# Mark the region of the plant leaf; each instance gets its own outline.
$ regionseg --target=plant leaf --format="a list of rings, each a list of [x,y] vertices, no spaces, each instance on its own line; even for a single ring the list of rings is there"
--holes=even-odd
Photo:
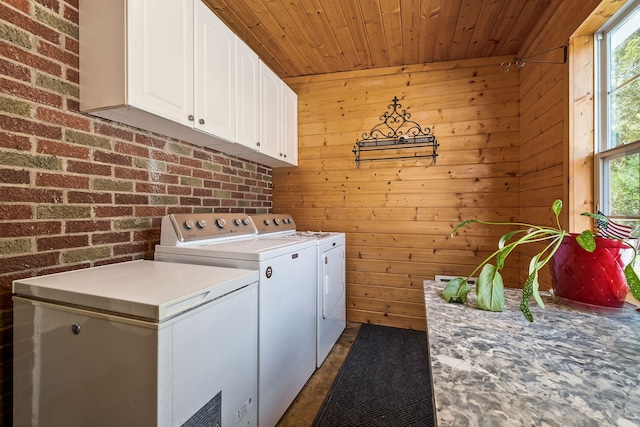
[[[534,298],[540,307],[544,308],[545,306],[539,293],[539,288],[538,273],[541,266],[539,261],[541,254],[538,254],[531,259],[529,269],[529,275],[533,276],[532,283],[532,294]]]
[[[504,263],[509,254],[510,254],[517,245],[517,242],[513,242],[508,245],[500,250],[496,256],[496,266],[498,270],[500,270],[504,268]]]
[[[580,235],[576,236],[576,240],[580,246],[584,249],[589,252],[593,252],[595,250],[596,246],[595,238],[590,230],[584,230]]]
[[[635,298],[640,301],[640,280],[637,275],[632,266],[632,262],[625,267],[624,272],[627,283],[634,297]]]
[[[523,288],[522,297],[520,305],[520,309],[524,316],[529,322],[533,322],[534,319],[529,306],[529,300],[532,295],[533,291],[533,286],[534,276],[530,274],[527,279]]]
[[[443,297],[447,302],[452,303],[465,303],[467,300],[467,295],[471,289],[466,279],[458,277],[449,281],[445,287],[443,291]]]
[[[552,205],[552,209],[557,218],[558,215],[559,216],[563,206],[562,200],[558,199],[554,201],[554,202]]]
[[[451,234],[452,238],[456,232],[461,228],[469,224],[474,222],[478,222],[478,220],[476,219],[470,219],[463,221],[456,225],[452,231]]]
[[[503,248],[506,242],[512,238],[515,235],[523,231],[524,230],[516,230],[514,231],[508,232],[501,236],[498,245],[499,248]]]
[[[602,214],[596,214],[589,212],[584,212],[580,215],[590,217],[596,220],[603,221],[607,223],[609,222],[609,218]]]
[[[504,307],[504,287],[501,275],[496,267],[490,264],[486,264],[480,273],[476,287],[477,302],[477,306],[479,309],[498,312],[502,312]]]

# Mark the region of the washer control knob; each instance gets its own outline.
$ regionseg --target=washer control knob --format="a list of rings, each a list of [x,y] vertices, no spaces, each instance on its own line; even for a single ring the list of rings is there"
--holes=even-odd
[[[193,220],[186,220],[184,223],[184,227],[188,230],[189,230],[193,229],[194,225],[195,225]]]
[[[242,224],[246,226],[247,225],[249,225],[249,220],[245,218],[243,219],[242,220]]]
[[[234,222],[235,225],[238,226],[242,225],[242,223],[241,219],[235,219]]]
[[[226,221],[222,218],[218,218],[220,219],[216,219],[215,223],[217,227],[219,227],[221,229],[226,227]]]
[[[203,219],[199,219],[196,224],[200,229],[204,229],[206,225],[206,221]]]
[[[264,224],[268,226],[269,224],[270,226],[271,221],[269,219],[265,219],[264,222]]]
[[[274,218],[274,223],[275,225],[279,225],[280,224],[280,220],[278,218]]]

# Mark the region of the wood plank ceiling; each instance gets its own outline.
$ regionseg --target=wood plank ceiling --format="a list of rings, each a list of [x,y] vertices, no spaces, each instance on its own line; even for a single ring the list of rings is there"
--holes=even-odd
[[[281,78],[425,63],[517,54],[525,36],[533,30],[537,22],[552,5],[556,6],[562,0],[204,0],[219,17],[264,60]]]

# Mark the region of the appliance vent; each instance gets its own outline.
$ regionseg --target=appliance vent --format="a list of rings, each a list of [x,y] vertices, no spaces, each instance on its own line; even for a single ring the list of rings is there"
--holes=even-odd
[[[208,402],[185,422],[180,427],[195,427],[216,426],[220,426],[222,418],[221,414],[222,406],[222,390]]]
[[[458,277],[465,277],[463,276],[458,276],[440,275],[436,275],[434,279],[438,282],[446,283]],[[477,277],[472,277],[468,279],[468,284],[471,285],[475,285],[478,279]]]

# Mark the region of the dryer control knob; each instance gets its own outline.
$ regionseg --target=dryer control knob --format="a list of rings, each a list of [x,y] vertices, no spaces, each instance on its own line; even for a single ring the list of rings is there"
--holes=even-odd
[[[222,229],[223,228],[227,226],[226,222],[223,218],[219,218],[218,220],[217,218],[215,222],[218,227]]]
[[[245,218],[246,219],[242,219],[242,224],[246,226],[247,225],[249,225],[249,220]]]
[[[266,219],[262,222],[264,222],[264,224],[268,226],[271,223],[270,220]]]
[[[238,226],[242,225],[242,220],[240,219],[235,219],[234,222],[235,225]]]
[[[279,225],[280,224],[280,220],[278,218],[274,218],[274,223],[275,225]]]
[[[199,219],[196,224],[199,227],[197,228],[204,229],[206,226],[206,221],[203,219]]]
[[[187,220],[184,222],[184,226],[187,230],[191,230],[194,226],[195,225],[193,220]]]

